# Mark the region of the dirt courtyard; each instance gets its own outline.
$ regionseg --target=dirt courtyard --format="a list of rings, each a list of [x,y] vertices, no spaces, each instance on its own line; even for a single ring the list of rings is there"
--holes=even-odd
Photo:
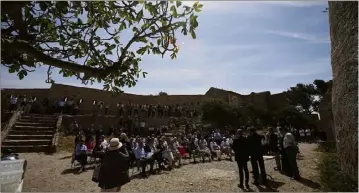
[[[269,187],[259,186],[257,187],[250,183],[251,190],[242,190],[237,187],[239,180],[238,170],[235,162],[225,161],[206,163],[188,164],[171,171],[164,171],[156,175],[152,175],[145,179],[141,178],[135,178],[129,183],[124,186],[121,191],[126,192],[167,192],[174,191],[197,192],[210,191],[215,192],[232,192],[255,191],[275,192],[276,191],[296,192],[319,191],[319,187],[316,166],[318,159],[319,152],[314,151],[317,144],[300,144],[300,150],[303,156],[298,162],[300,173],[303,178],[300,182],[291,180],[287,177],[273,170],[275,166],[275,160],[266,161],[266,172],[274,178],[268,182]],[[76,170],[71,169],[70,161],[71,153],[65,152],[60,152],[53,155],[49,155],[33,153],[20,154],[21,158],[28,159],[28,165],[25,177],[23,192],[99,192],[100,190],[96,183],[91,181],[93,170],[91,169],[84,173],[78,174]],[[249,169],[251,172],[251,167],[249,162]],[[136,168],[134,174],[138,173]],[[129,174],[133,173],[132,168]]]

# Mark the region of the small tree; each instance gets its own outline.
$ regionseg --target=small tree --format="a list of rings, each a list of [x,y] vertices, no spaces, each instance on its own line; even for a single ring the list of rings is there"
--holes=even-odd
[[[274,116],[277,123],[279,123],[282,125],[291,125],[297,128],[303,128],[307,126],[308,126],[309,118],[308,120],[308,115],[309,114],[300,112],[296,107],[292,106],[286,106],[274,112],[273,113]]]
[[[238,126],[240,122],[239,121],[239,113],[238,109],[234,108],[223,101],[221,100],[214,100],[210,101],[207,101],[202,104],[202,110],[203,112],[202,119],[204,122],[208,122],[218,127],[222,127],[230,125],[234,126]]]
[[[76,77],[84,84],[96,82],[103,83],[105,90],[120,91],[120,88],[126,86],[131,87],[135,85],[140,75],[145,77],[146,73],[139,66],[143,54],[161,55],[163,58],[167,53],[174,60],[179,50],[176,37],[179,33],[186,35],[190,33],[192,38],[196,38],[195,30],[198,26],[196,11],[200,12],[203,6],[196,1],[192,7],[184,5],[179,1],[133,1],[129,2],[123,1],[26,1],[19,2],[11,1],[3,2],[1,4],[1,41],[2,45],[1,56],[1,63],[8,68],[10,73],[16,73],[21,80],[30,72],[35,71],[37,67],[44,65],[48,66],[48,83],[52,82],[51,73],[54,68],[59,68],[63,77]]]
[[[160,91],[158,95],[161,96],[167,96],[169,95],[165,92],[161,91],[161,93]]]

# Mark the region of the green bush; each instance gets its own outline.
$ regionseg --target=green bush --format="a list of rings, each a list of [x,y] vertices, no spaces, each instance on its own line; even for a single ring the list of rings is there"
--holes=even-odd
[[[321,186],[323,192],[357,192],[358,190],[358,183],[357,179],[353,179],[347,174],[341,171],[340,166],[339,160],[336,153],[323,153],[323,154],[320,161],[318,166],[320,174],[320,178]]]

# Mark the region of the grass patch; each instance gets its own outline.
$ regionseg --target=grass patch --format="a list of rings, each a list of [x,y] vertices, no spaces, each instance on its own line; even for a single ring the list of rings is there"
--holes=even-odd
[[[318,152],[335,153],[336,151],[336,146],[335,142],[331,142],[323,141],[324,142],[319,142],[317,148],[314,150]]]
[[[58,151],[62,151],[71,152],[74,150],[74,144],[75,136],[66,136],[60,135],[58,141],[58,145],[57,147]]]
[[[336,153],[323,153],[319,163],[318,165],[320,178],[321,187],[323,192],[357,192],[358,190],[358,183],[357,179],[353,179],[347,174],[341,171],[340,166],[339,160]]]
[[[74,148],[75,142],[75,136],[71,135],[66,135],[62,134],[59,136],[57,149],[58,151],[73,152],[75,147]],[[105,138],[108,142],[109,140],[110,139],[105,137]],[[95,136],[93,136],[94,138],[95,140]]]

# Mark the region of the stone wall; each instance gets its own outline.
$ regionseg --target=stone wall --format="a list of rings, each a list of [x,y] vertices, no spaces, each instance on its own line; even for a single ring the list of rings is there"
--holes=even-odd
[[[319,110],[320,120],[318,123],[317,128],[322,131],[325,131],[327,138],[328,141],[335,141],[335,134],[333,121],[332,106],[332,96],[331,98],[332,90],[332,85],[330,84],[328,88],[327,92],[324,96],[320,104],[319,105]]]
[[[331,62],[333,75],[332,104],[334,123],[336,133],[338,157],[341,159],[341,169],[345,172],[351,175],[354,179],[358,179],[358,95],[358,1],[329,1],[329,15],[331,46]]]
[[[159,96],[141,95],[129,94],[125,93],[117,94],[101,90],[82,87],[77,87],[65,85],[57,84],[53,84],[51,88],[50,87],[49,98],[51,100],[57,100],[62,97],[65,97],[77,99],[83,99],[83,103],[81,106],[82,110],[87,111],[85,110],[91,111],[93,107],[92,108],[93,101],[104,101],[105,103],[110,105],[110,109],[114,110],[118,102],[127,104],[130,101],[135,104],[150,104],[154,105],[158,104],[171,105],[176,105],[178,104],[184,106],[199,107],[202,101],[208,100],[208,97],[203,95],[177,95]]]
[[[272,94],[268,91],[257,93],[252,93],[248,95],[242,95],[238,93],[221,89],[219,89],[211,87],[207,92],[205,95],[215,98],[219,98],[233,105],[238,106],[246,106],[251,105],[255,108],[262,109],[276,109],[285,106],[289,104],[289,102],[287,99],[286,94],[285,92],[276,94]]]
[[[246,106],[251,105],[256,108],[261,109],[266,109],[272,107],[278,108],[285,105],[287,101],[284,93],[271,95],[271,92],[252,93],[248,95],[242,95],[235,92],[215,88],[211,87],[204,95],[174,95],[162,96],[138,95],[125,93],[115,94],[103,90],[58,84],[52,84],[51,89],[4,89],[2,92],[2,104],[8,105],[8,100],[10,95],[24,95],[37,97],[37,101],[40,102],[46,97],[50,100],[58,100],[63,97],[67,97],[68,99],[83,100],[83,102],[80,108],[81,114],[85,114],[92,113],[93,109],[93,101],[104,101],[105,103],[110,105],[109,114],[116,114],[116,106],[118,102],[127,104],[130,101],[135,104],[151,104],[153,105],[158,104],[187,106],[199,108],[202,102],[216,98],[237,106]]]

